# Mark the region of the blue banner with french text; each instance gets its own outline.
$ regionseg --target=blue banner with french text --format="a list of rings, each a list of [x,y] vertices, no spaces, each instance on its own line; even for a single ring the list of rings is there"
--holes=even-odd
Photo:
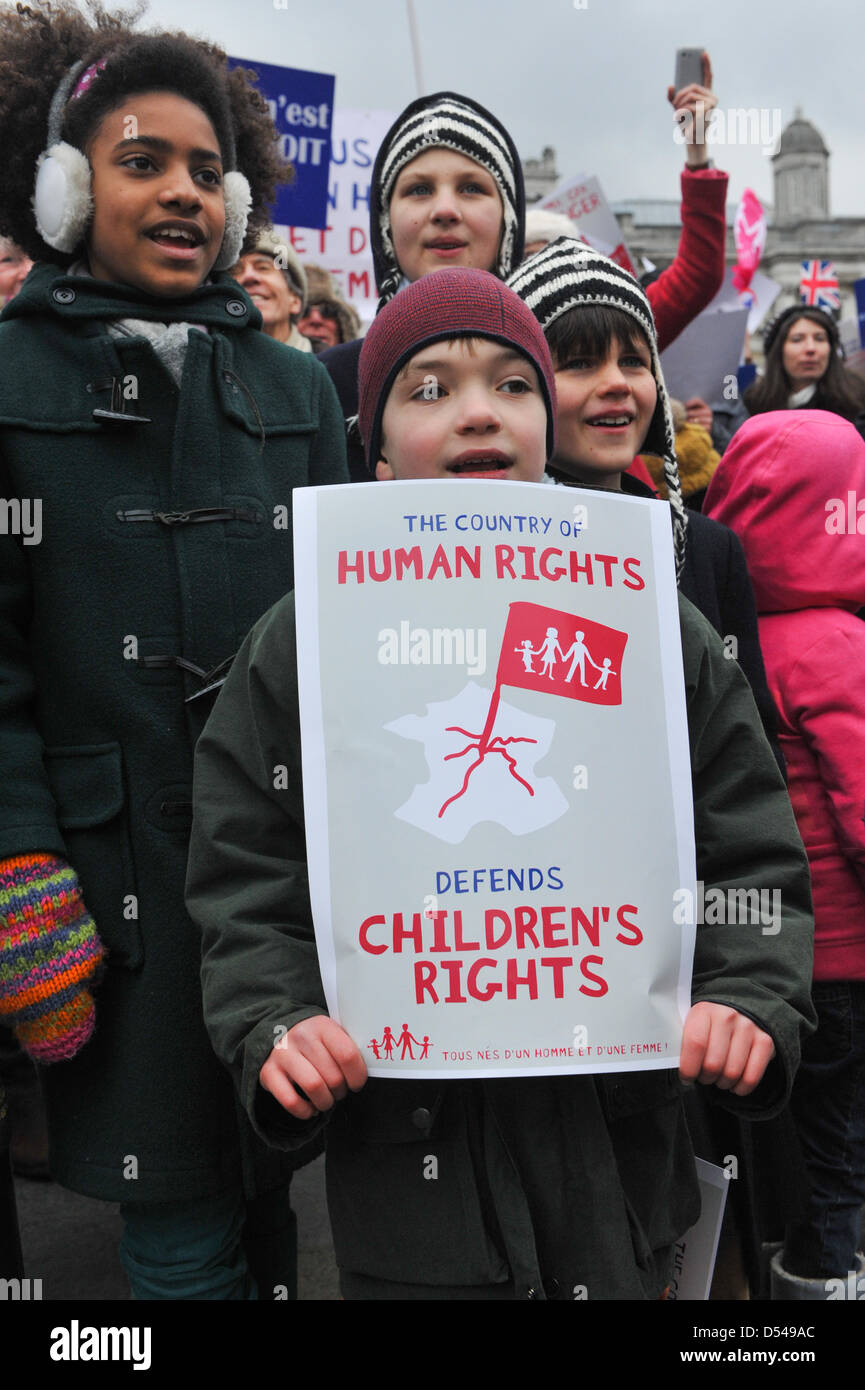
[[[259,90],[267,103],[279,136],[283,155],[290,161],[295,175],[292,182],[278,189],[272,217],[274,224],[324,229],[327,223],[328,177],[330,161],[335,81],[334,75],[278,66],[254,60],[229,57],[229,66],[251,69],[257,74]]]

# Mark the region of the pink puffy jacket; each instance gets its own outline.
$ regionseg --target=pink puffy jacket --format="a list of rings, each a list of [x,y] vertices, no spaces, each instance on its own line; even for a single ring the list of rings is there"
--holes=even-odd
[[[761,414],[748,420],[735,434],[710,484],[703,511],[732,528],[743,542],[757,604],[760,634],[769,686],[778,710],[780,742],[787,761],[790,796],[811,866],[816,929],[814,978],[820,980],[865,979],[865,622],[855,614],[865,603],[865,443],[851,423],[825,410],[789,410]]]

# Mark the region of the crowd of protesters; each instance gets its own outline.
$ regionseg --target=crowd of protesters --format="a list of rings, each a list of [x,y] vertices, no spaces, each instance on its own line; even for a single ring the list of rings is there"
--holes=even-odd
[[[20,1170],[121,1205],[123,1263],[135,1299],[263,1299],[297,1284],[291,1173],[327,1147],[334,1236],[343,1294],[352,1298],[570,1298],[664,1298],[675,1244],[699,1212],[694,1157],[739,1156],[715,1272],[715,1297],[826,1298],[829,1281],[864,1272],[859,1218],[865,1197],[865,800],[865,523],[848,496],[865,498],[865,389],[840,359],[837,324],[825,312],[791,306],[766,328],[766,366],[722,440],[704,401],[670,402],[658,355],[714,297],[724,279],[727,175],[713,167],[705,145],[686,144],[680,244],[672,264],[643,286],[550,214],[527,213],[520,160],[505,125],[469,95],[444,91],[412,101],[381,141],[370,184],[370,237],[380,304],[367,335],[327,272],[303,263],[267,222],[275,188],[288,174],[254,78],[202,40],[130,29],[128,17],[39,4],[0,12],[0,295],[0,493],[42,500],[41,544],[0,534],[0,1022],[0,1278],[21,1275],[9,1147]],[[632,1073],[624,1113],[591,1075],[439,1084],[368,1079],[356,1043],[327,1017],[313,944],[304,852],[293,635],[291,496],[294,487],[446,475],[400,422],[395,378],[425,343],[442,342],[456,430],[495,433],[523,411],[513,478],[653,498],[671,513],[687,689],[698,869],[702,882],[782,887],[784,929],[771,938],[700,929],[679,1073]],[[702,82],[669,94],[677,121],[717,103],[706,56]],[[419,1156],[446,1144],[460,1174],[418,1192]],[[494,344],[520,359],[517,392],[478,384],[500,370]],[[291,785],[276,798],[264,775],[290,745]],[[485,393],[482,426],[459,421],[460,400]],[[38,1066],[51,1158],[39,1150],[40,1106],[30,1057]],[[274,1021],[289,1020],[286,1042],[272,1046]]]

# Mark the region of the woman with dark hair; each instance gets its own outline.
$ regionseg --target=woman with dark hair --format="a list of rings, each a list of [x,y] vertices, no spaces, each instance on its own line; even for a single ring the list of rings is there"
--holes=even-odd
[[[744,402],[751,415],[780,410],[803,408],[829,410],[855,423],[862,434],[865,430],[865,384],[843,365],[837,326],[829,315],[816,307],[792,305],[771,321],[764,333],[766,363],[765,372],[744,394]]]

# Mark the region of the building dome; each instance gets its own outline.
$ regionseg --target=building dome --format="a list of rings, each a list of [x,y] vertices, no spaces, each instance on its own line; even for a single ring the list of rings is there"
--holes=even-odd
[[[802,222],[827,220],[829,216],[829,180],[828,175],[829,153],[818,130],[808,121],[804,119],[801,108],[796,107],[794,117],[782,133],[777,152],[773,155],[775,219],[777,225],[791,225]]]
[[[829,152],[825,145],[822,137],[814,125],[803,117],[800,108],[796,108],[794,118],[782,132],[776,156],[796,154],[816,154],[828,156]]]

